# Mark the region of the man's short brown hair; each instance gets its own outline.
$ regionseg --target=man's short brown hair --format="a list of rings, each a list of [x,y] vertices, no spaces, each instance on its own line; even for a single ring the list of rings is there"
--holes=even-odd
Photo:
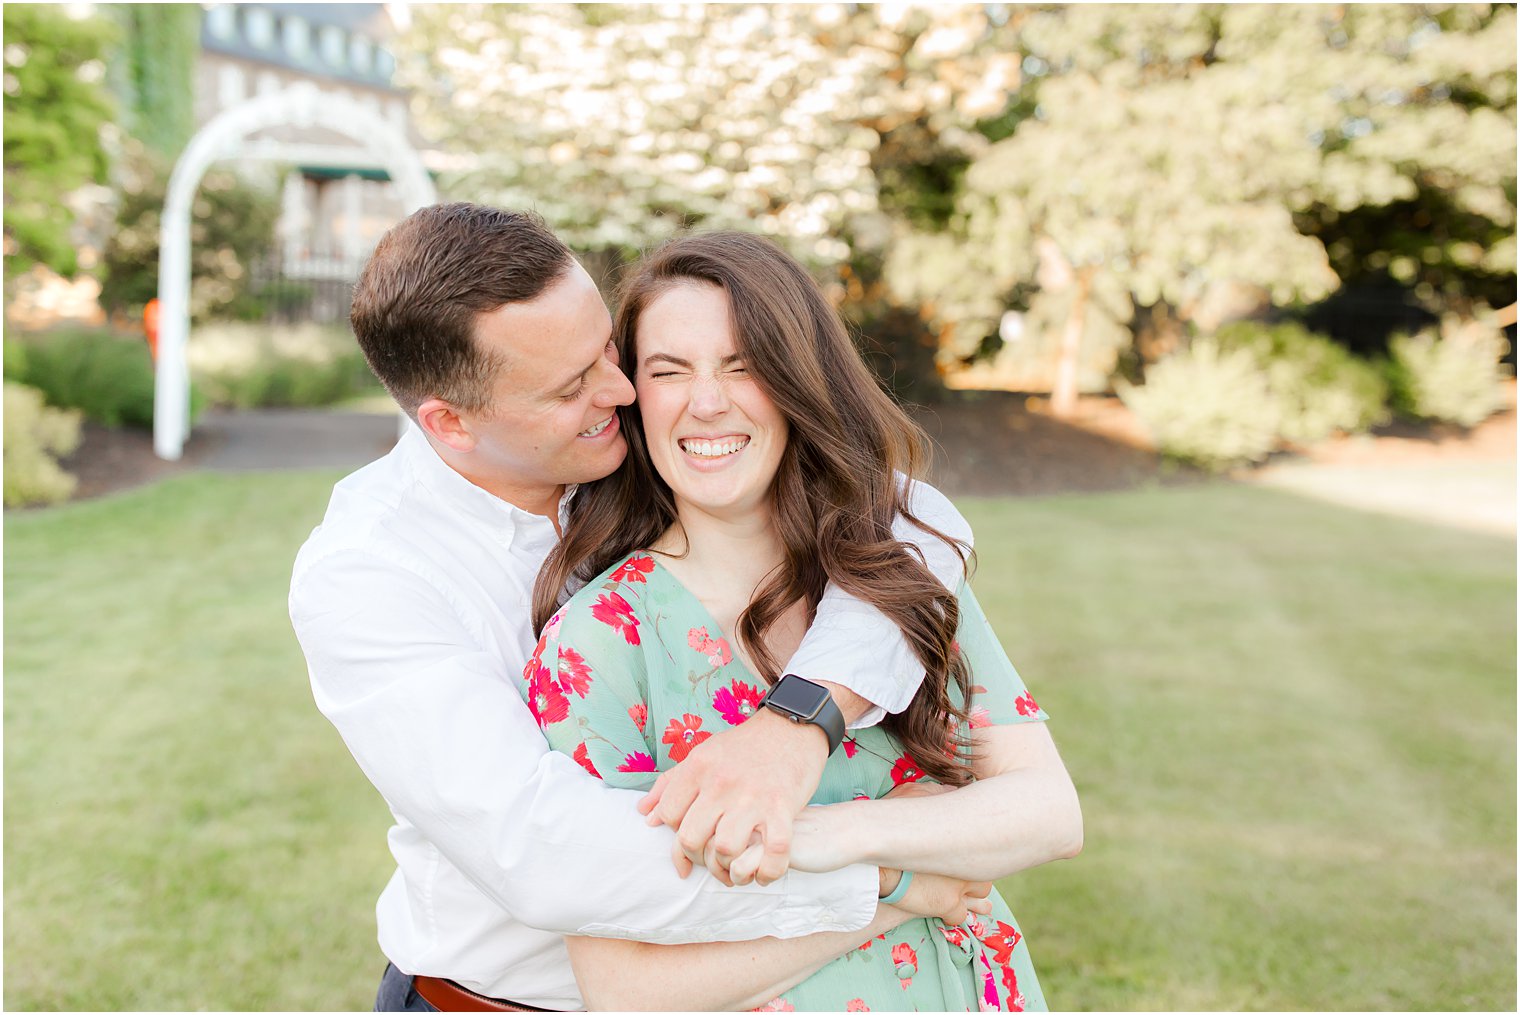
[[[413,415],[424,400],[436,396],[470,413],[486,410],[492,379],[501,364],[478,348],[474,338],[475,317],[510,303],[531,301],[564,275],[573,262],[572,254],[537,215],[460,202],[422,208],[391,229],[381,240],[354,287],[351,326],[373,372],[405,411]]]

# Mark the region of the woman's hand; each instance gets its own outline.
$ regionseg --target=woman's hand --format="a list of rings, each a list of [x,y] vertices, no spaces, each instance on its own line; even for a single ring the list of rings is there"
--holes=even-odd
[[[985,916],[991,914],[992,906],[989,896],[992,888],[991,882],[974,882],[935,874],[915,874],[904,898],[890,907],[918,917],[937,918],[952,926],[964,924],[972,913]],[[902,873],[885,868],[882,872],[882,885],[883,897],[897,887]]]

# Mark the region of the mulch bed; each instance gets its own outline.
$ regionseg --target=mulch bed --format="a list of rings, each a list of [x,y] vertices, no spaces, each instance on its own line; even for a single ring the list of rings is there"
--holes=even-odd
[[[180,460],[172,462],[159,459],[154,452],[152,432],[142,429],[108,427],[86,420],[82,427],[80,444],[74,453],[60,461],[62,468],[79,479],[73,500],[86,499],[154,482],[172,475],[196,469],[208,449],[208,442],[193,434]]]

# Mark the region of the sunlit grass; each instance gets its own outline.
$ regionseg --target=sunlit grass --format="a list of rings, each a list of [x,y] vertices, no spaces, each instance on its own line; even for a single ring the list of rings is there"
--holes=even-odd
[[[1083,795],[1088,847],[1079,857],[1005,882],[1053,1005],[1065,1008],[1511,1008],[1515,1000],[1515,543],[1360,513],[1267,491],[1218,485],[1139,493],[963,503],[979,534],[978,594],[1035,694],[1053,715],[1052,728]],[[5,1006],[12,1009],[368,1009],[382,961],[374,944],[373,901],[392,868],[383,838],[389,815],[314,705],[284,607],[291,559],[322,511],[335,473],[186,476],[145,490],[5,519]]]

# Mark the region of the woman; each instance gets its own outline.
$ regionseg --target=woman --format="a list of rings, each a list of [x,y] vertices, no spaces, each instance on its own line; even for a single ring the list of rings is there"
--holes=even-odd
[[[745,721],[796,646],[830,580],[896,621],[926,668],[924,684],[907,710],[853,736],[829,759],[814,803],[843,805],[812,810],[800,820],[836,821],[853,828],[858,855],[840,857],[955,879],[973,896],[975,885],[1079,850],[1081,833],[1076,797],[1034,702],[994,638],[968,586],[950,594],[891,533],[893,517],[907,509],[905,483],[921,471],[923,435],[873,381],[836,315],[803,269],[767,241],[741,233],[717,233],[674,240],[634,271],[622,293],[613,339],[637,390],[637,403],[621,412],[631,452],[619,473],[578,490],[564,539],[540,576],[535,612],[544,636],[524,672],[522,691],[551,744],[611,784],[644,789],[710,735]],[[996,893],[959,926],[947,926],[910,899],[881,909],[871,934],[825,965],[804,949],[759,963],[741,961],[745,945],[652,946],[583,937],[567,940],[582,994],[593,1007],[732,1007],[758,1004],[816,1010],[1045,1008],[1018,924]],[[879,797],[926,777],[959,790],[859,808],[847,801]],[[556,613],[562,588],[585,581],[585,586]]]

